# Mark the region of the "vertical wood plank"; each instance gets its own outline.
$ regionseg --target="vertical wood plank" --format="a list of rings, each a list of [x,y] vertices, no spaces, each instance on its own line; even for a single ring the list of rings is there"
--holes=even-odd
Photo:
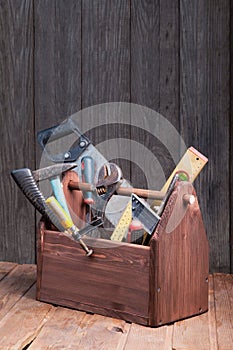
[[[214,274],[214,283],[216,310],[217,328],[217,332],[218,346],[219,350],[229,350],[232,348],[233,340],[233,323],[232,319],[233,297],[233,275]]]
[[[152,108],[158,111],[159,107],[159,83],[160,75],[159,38],[159,0],[149,1],[140,0],[131,2],[131,100],[132,102]]]
[[[233,102],[233,67],[232,63],[233,57],[233,19],[232,21],[233,15],[233,4],[231,1],[230,4],[230,11],[231,15],[230,16],[231,20],[230,37],[230,58],[231,66],[230,64],[231,72],[231,80],[230,87],[231,91],[230,92],[231,110],[230,123],[229,122],[230,128],[230,142],[231,140],[230,147],[229,163],[230,167],[230,196],[231,194],[230,201],[230,210],[231,208],[230,223],[231,227],[230,228],[230,238],[231,260],[231,268],[230,272],[233,273],[233,219],[232,221],[233,213],[233,162],[232,158],[233,150]]]
[[[39,0],[35,2],[35,121],[36,131],[53,126],[60,123],[70,115],[80,110],[81,106],[81,0],[55,1],[41,1]],[[40,152],[38,150],[37,159],[39,165]]]
[[[87,0],[82,2],[82,108],[110,102],[129,102],[130,98],[130,10],[129,1],[119,0],[107,0],[97,1]],[[130,177],[130,164],[124,159],[120,143],[115,148],[112,140],[128,137],[127,130],[121,123],[121,118],[115,117],[120,124],[116,125],[109,125],[110,121],[114,121],[114,113],[121,112],[116,109],[109,113],[109,109],[102,108],[102,113],[93,113],[92,117],[96,126],[98,127],[94,128],[91,124],[88,127],[89,131],[87,134],[95,145],[106,140],[110,142],[108,149],[111,150],[108,160],[114,160],[122,169],[126,178]],[[128,111],[125,116],[125,121],[130,119],[130,115]]]
[[[130,97],[129,90],[129,85],[130,73],[129,68],[130,62],[129,39],[129,5],[128,1],[120,0],[107,0],[97,1],[87,0],[82,2],[82,107],[85,107],[106,102],[121,101],[128,102]]]
[[[188,145],[192,145],[206,155],[209,159],[209,163],[195,182],[196,187],[211,248],[210,261],[211,269],[217,271],[229,271],[230,262],[229,243],[229,123],[229,19],[230,8],[228,0],[222,1],[191,1],[181,0],[180,5],[180,62],[181,70],[180,74],[181,80],[180,84],[181,98],[181,133]]]
[[[179,82],[180,78],[179,73],[179,53],[180,45],[179,20],[180,22],[179,13],[179,1],[165,0],[160,0],[160,45],[159,50],[160,58],[160,72],[159,83],[160,105],[159,112],[173,124],[175,128],[179,131],[180,125],[180,107],[179,98],[180,100]],[[170,172],[174,171],[171,168]]]
[[[131,102],[137,104],[159,111],[160,99],[159,81],[160,77],[160,54],[159,47],[160,43],[159,36],[160,15],[159,0],[149,1],[140,0],[138,1],[131,1]],[[139,145],[144,145],[144,150],[142,147],[138,156],[142,167],[141,172],[137,164],[131,163],[131,178],[132,184],[136,187],[147,188],[150,179],[145,180],[145,176],[152,177],[154,170],[154,165],[152,161],[148,169],[146,158],[150,151],[153,153],[155,147],[153,147],[149,133],[144,130],[132,129],[131,136]],[[148,125],[148,115],[146,110],[142,109],[141,113],[137,117],[143,120],[144,125]],[[136,113],[132,109],[132,115]],[[159,149],[157,153],[162,153]],[[145,164],[142,163],[145,158]],[[157,186],[154,182],[153,186]],[[156,141],[156,146],[159,144]]]
[[[1,165],[0,170],[1,179],[0,184],[0,202],[1,209],[0,213],[1,227],[0,254],[0,260],[17,261],[24,263],[34,262],[35,258],[35,213],[33,207],[27,201],[10,176],[10,171],[17,168],[28,167],[34,167],[34,132],[33,109],[33,2],[28,0],[20,1],[13,1],[0,1],[0,105],[1,135],[0,142],[1,148],[0,161]]]

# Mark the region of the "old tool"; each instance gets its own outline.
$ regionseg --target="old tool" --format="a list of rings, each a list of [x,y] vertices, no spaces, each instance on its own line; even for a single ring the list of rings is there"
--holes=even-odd
[[[206,157],[193,147],[189,147],[177,165],[164,185],[161,190],[161,191],[166,192],[173,178],[176,173],[178,174],[180,179],[192,183],[196,178],[208,161],[208,158]],[[160,205],[160,201],[154,201],[151,206],[153,208]]]
[[[105,211],[106,205],[107,207],[108,202],[112,196],[116,191],[120,184],[120,180],[122,179],[122,173],[120,168],[114,163],[105,163],[100,169],[98,175],[98,180],[96,184],[96,189],[93,193],[93,197],[94,203],[92,206],[92,211],[94,216],[100,217],[104,217]]]
[[[172,180],[169,185],[166,193],[161,203],[156,212],[158,216],[161,216],[167,203],[169,198],[171,194],[174,189],[176,183],[179,179],[179,175],[177,174],[175,174]]]
[[[142,224],[145,230],[148,234],[152,235],[160,219],[160,215],[159,217],[150,207],[147,202],[146,202],[133,193],[132,196],[132,218],[134,219],[138,219]]]
[[[87,256],[89,256],[93,254],[93,250],[88,248],[87,246],[82,239],[82,237],[79,230],[74,224],[72,220],[67,214],[60,204],[59,203],[55,198],[56,197],[52,196],[46,199],[46,203],[54,213],[57,217],[60,223],[63,227],[64,231],[67,231],[75,240],[79,242],[81,246],[84,250],[86,252]]]
[[[11,171],[11,175],[16,183],[22,191],[26,197],[32,204],[44,217],[52,222],[58,230],[62,232],[63,231],[63,227],[60,223],[56,216],[47,205],[45,201],[45,199],[43,195],[39,189],[36,182],[30,169],[26,168],[21,168],[23,169],[19,169]]]
[[[84,183],[89,183],[90,185],[91,186],[94,182],[94,161],[92,157],[90,156],[86,156],[82,158],[81,163],[82,181]],[[84,203],[91,205],[95,202],[94,201],[92,197],[92,191],[83,191]]]
[[[32,173],[34,177],[37,181],[49,180],[55,197],[60,204],[69,216],[70,216],[69,210],[67,205],[62,186],[61,179],[61,174],[76,167],[78,165],[74,163],[66,163],[64,164],[57,164],[53,165],[40,169],[39,169],[32,171]]]
[[[145,232],[142,224],[138,219],[133,219],[129,226],[129,228],[127,236],[127,242],[130,243],[138,244],[142,244],[143,240],[144,232]]]
[[[89,156],[93,158],[95,162],[97,172],[102,167],[109,161],[98,151],[86,136],[82,134],[76,123],[71,116],[66,121],[59,125],[40,131],[37,135],[38,142],[47,158],[56,163],[63,162],[74,162],[78,164],[75,170],[80,178],[82,177],[81,170],[81,156],[84,157]],[[127,205],[125,199],[121,197],[116,197],[114,200],[114,205],[118,207],[118,212],[114,212],[114,217],[105,213],[108,219],[114,226],[118,218],[121,214],[121,210]],[[124,181],[124,187],[131,187],[128,181]],[[110,202],[108,206],[112,206]]]
[[[124,187],[120,186],[116,191],[117,194],[123,196],[131,196],[132,193],[134,193],[140,197],[145,198],[161,200],[165,197],[165,192],[153,190],[149,190],[145,189]],[[71,181],[69,183],[69,188],[73,190],[78,190],[94,192],[96,188],[95,187],[95,186],[88,183],[87,183]]]
[[[118,222],[110,238],[112,240],[118,241],[122,241],[127,234],[129,227],[130,224],[132,220],[132,204],[131,200],[130,200],[127,205]]]

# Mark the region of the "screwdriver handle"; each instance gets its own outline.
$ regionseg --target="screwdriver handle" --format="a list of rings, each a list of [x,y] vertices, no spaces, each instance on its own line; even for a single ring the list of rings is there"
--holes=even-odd
[[[81,246],[86,253],[87,257],[88,256],[92,255],[93,251],[93,250],[88,248],[85,243],[82,239],[82,237],[79,233],[79,229],[75,226],[71,218],[69,218],[65,211],[61,206],[54,196],[52,196],[46,199],[46,203],[54,213],[57,217],[64,229],[68,231],[76,241],[78,241]]]
[[[67,214],[60,204],[54,196],[52,196],[46,199],[46,203],[54,213],[57,217],[61,225],[63,226],[64,230],[68,230],[69,229],[74,225],[72,220]]]
[[[94,182],[94,161],[92,157],[90,156],[86,156],[82,158],[81,163],[82,182],[87,183],[89,183],[91,186]],[[88,191],[83,191],[84,203],[91,205],[94,203],[93,197],[92,196],[92,192]]]

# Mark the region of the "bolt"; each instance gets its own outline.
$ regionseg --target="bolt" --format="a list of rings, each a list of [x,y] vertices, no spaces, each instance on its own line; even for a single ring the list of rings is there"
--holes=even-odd
[[[79,145],[81,148],[85,147],[86,143],[85,141],[80,141]]]
[[[64,155],[64,158],[67,159],[70,157],[70,152],[66,152]]]

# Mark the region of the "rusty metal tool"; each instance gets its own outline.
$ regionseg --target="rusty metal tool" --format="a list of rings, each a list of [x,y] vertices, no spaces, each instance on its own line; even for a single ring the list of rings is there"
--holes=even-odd
[[[98,179],[96,184],[96,188],[93,192],[93,198],[94,202],[92,206],[92,212],[94,216],[100,217],[104,218],[105,210],[108,202],[113,195],[116,191],[120,184],[120,180],[122,179],[122,172],[120,168],[114,163],[105,163],[100,169],[98,175]]]
[[[165,192],[153,190],[136,188],[130,187],[132,188],[126,187],[122,187],[120,185],[116,191],[117,194],[123,196],[131,196],[132,193],[134,193],[140,197],[145,198],[155,199],[159,200],[163,200],[165,195]],[[72,190],[78,190],[94,192],[96,188],[95,187],[95,186],[88,183],[82,182],[76,182],[71,180],[69,183],[69,188]]]

